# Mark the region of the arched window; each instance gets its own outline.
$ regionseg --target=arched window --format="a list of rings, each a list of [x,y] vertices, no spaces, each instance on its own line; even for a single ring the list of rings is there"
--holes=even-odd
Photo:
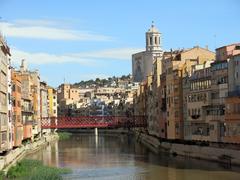
[[[157,45],[158,44],[157,39],[157,37],[155,37],[155,45]]]
[[[153,40],[151,36],[150,39],[150,45],[153,45]]]

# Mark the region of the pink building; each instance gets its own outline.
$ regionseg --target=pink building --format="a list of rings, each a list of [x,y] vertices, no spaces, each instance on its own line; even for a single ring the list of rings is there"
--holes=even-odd
[[[228,45],[220,47],[216,49],[216,60],[219,61],[227,60],[229,58],[235,55],[240,53],[240,47],[239,49],[240,43],[236,43],[234,44]]]

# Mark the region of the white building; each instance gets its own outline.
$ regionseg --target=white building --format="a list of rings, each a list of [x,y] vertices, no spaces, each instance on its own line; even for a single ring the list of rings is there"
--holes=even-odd
[[[8,90],[8,95],[7,93],[8,97],[7,99],[8,101],[8,118],[9,134],[9,140],[8,149],[12,149],[13,147],[14,142],[13,139],[13,126],[12,117],[13,113],[12,115],[13,110],[11,97],[12,92],[12,88],[11,84],[12,86],[11,77],[11,62],[9,58],[7,67],[7,74],[8,88],[7,86]]]
[[[155,26],[153,23],[150,28],[146,33],[146,50],[142,52],[137,53],[132,55],[132,68],[133,82],[141,82],[145,80],[146,80],[147,76],[151,74],[154,60],[157,58],[155,57],[162,57],[163,52],[161,46],[161,34]]]
[[[12,145],[12,127],[11,108],[10,95],[11,91],[11,87],[9,83],[11,82],[10,67],[10,50],[1,34],[0,36],[0,123],[0,152],[3,152],[8,150],[11,149]]]

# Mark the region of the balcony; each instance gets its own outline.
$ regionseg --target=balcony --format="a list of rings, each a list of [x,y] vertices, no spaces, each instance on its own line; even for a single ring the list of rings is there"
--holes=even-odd
[[[22,108],[22,112],[24,112],[33,113],[34,111],[33,112],[33,107],[29,107],[23,106],[20,108]]]
[[[210,140],[210,136],[208,135],[205,136],[203,135],[192,134],[192,140],[203,141],[209,141]]]
[[[219,121],[223,122],[224,120],[224,115],[208,115],[204,118],[206,118],[206,122],[215,121]]]

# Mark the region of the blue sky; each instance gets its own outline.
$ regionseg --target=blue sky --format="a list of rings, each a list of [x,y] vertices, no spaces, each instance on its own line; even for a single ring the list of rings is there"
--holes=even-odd
[[[156,0],[152,1],[148,0],[143,0],[139,1],[135,0],[130,1],[126,0],[117,1],[111,0],[93,0],[89,1],[71,0],[66,1],[60,0],[44,0],[38,1],[26,0],[22,1],[14,0],[0,0],[0,31],[4,34],[11,49],[12,55],[13,65],[17,66],[22,58],[27,59],[29,69],[39,69],[41,75],[41,79],[46,81],[51,85],[56,87],[65,80],[71,83],[78,82],[81,80],[94,79],[98,77],[102,78],[115,75],[118,76],[131,73],[131,54],[139,51],[145,49],[145,33],[153,20],[162,34],[163,44],[163,50],[183,48],[189,48],[196,45],[207,46],[213,51],[216,47],[240,41],[240,25],[239,21],[240,1],[236,0],[183,0],[179,1],[175,0]]]

